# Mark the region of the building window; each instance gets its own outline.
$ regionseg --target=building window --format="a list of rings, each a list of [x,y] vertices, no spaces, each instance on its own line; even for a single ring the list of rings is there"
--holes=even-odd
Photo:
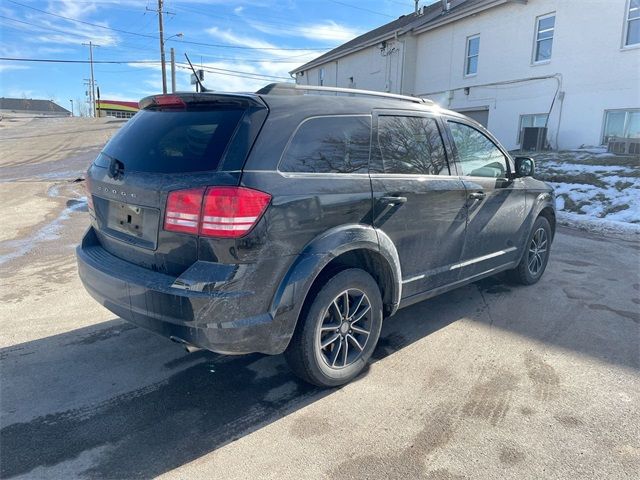
[[[320,68],[318,72],[318,85],[323,86],[324,84],[325,73],[325,69],[324,68]]]
[[[536,31],[534,51],[534,63],[541,62],[545,62],[551,60],[555,23],[555,13],[537,17],[536,26]]]
[[[524,127],[545,127],[547,123],[548,118],[548,114],[526,114],[520,116],[519,128],[518,133],[518,144],[521,144],[523,131]]]
[[[465,67],[465,76],[469,76],[477,74],[478,66],[480,36],[476,35],[467,38],[466,50]]]
[[[626,20],[625,46],[640,45],[640,0],[629,0],[628,10]]]
[[[640,109],[632,109],[628,110],[613,110],[605,111],[605,116],[603,138],[603,144],[608,143],[609,139],[613,137],[626,138],[640,138]]]

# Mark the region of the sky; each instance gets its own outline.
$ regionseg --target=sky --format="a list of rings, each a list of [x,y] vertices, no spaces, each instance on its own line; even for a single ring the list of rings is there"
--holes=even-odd
[[[163,8],[165,39],[168,62],[169,48],[174,47],[177,62],[185,62],[185,52],[195,65],[206,67],[204,87],[224,91],[253,91],[273,81],[292,81],[288,71],[357,36],[414,10],[414,0],[371,0],[365,3],[354,0],[255,0],[166,0]],[[157,0],[0,0],[0,58],[88,61],[90,49],[82,43],[94,42],[94,61],[119,61],[94,65],[95,80],[103,99],[128,100],[133,101],[162,91],[158,31]],[[90,65],[81,63],[46,63],[0,60],[0,97],[51,99],[68,109],[72,99],[76,105],[86,102],[86,81],[90,76]],[[189,70],[177,68],[177,90],[192,90]],[[421,1],[421,6],[435,0]],[[168,85],[170,76],[167,63]]]

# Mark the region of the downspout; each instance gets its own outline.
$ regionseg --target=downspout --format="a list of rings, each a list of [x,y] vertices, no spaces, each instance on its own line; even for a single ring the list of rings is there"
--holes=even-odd
[[[390,91],[390,69],[391,67],[389,55],[384,55],[385,61],[385,92],[389,93]]]
[[[559,110],[558,121],[556,131],[555,142],[556,150],[559,150],[559,136],[560,126],[562,117],[563,101],[564,103],[565,92],[560,90],[559,95],[559,103],[560,101]]]
[[[400,88],[398,93],[403,94],[404,94],[404,78],[406,54],[406,44],[405,40],[404,40],[400,42],[402,45],[402,61],[400,71]]]
[[[399,65],[398,64],[399,74],[399,80],[398,77],[398,73],[396,70],[396,80],[399,85],[399,88],[396,93],[402,94],[402,82],[404,63],[404,41],[399,41],[398,29],[394,33],[394,37],[395,41],[398,45],[402,45],[402,57],[398,59]]]

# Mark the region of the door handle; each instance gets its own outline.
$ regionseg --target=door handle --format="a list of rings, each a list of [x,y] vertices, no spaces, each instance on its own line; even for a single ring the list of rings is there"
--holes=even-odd
[[[407,202],[407,197],[401,196],[382,196],[384,197],[380,197],[380,201],[389,205],[396,205],[403,204]]]
[[[487,194],[481,191],[480,191],[478,192],[474,192],[469,194],[469,199],[476,200],[481,200],[485,198]]]

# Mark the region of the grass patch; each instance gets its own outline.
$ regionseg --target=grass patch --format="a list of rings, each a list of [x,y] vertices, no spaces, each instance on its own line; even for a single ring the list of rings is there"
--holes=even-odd
[[[627,170],[622,172],[610,172],[604,173],[601,175],[606,176],[611,176],[616,175],[626,177],[640,178],[640,169],[635,169],[631,170]]]
[[[561,195],[564,200],[564,205],[563,210],[573,212],[578,212],[577,205],[568,195]]]
[[[547,171],[545,172],[541,172],[536,175],[536,178],[543,181],[561,183],[567,183],[591,185],[601,188],[606,188],[608,187],[607,183],[600,179],[599,176],[593,173],[581,173],[573,175],[564,173],[551,173]]]
[[[627,204],[619,204],[621,205],[609,206],[605,209],[604,213],[605,217],[606,215],[615,213],[629,209],[631,207]]]
[[[606,196],[604,193],[600,192],[593,197],[594,200],[604,203],[606,202],[610,202],[610,200]]]
[[[634,186],[634,184],[633,182],[621,181],[617,181],[614,186],[618,191],[622,191],[626,189]]]
[[[640,155],[593,154],[588,152],[572,151],[554,151],[534,152],[512,151],[512,156],[523,156],[532,157],[538,163],[543,163],[546,161],[556,161],[560,163],[612,166],[618,166],[634,168],[640,168]]]
[[[579,202],[575,202],[570,196],[566,195],[561,195],[564,200],[564,206],[563,210],[566,211],[580,214],[584,214],[581,207],[592,205],[592,202],[589,200],[584,200]]]

